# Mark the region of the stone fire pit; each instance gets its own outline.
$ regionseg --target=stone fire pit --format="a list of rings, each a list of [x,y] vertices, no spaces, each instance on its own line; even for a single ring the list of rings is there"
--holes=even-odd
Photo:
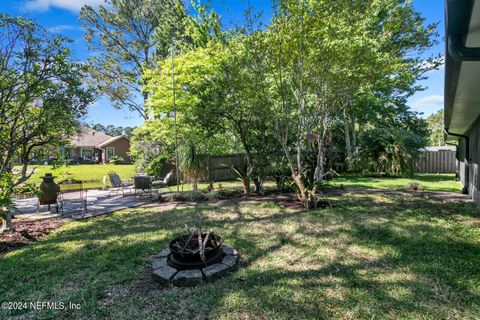
[[[174,286],[184,287],[195,286],[205,281],[210,282],[222,277],[235,270],[238,266],[239,256],[237,250],[223,244],[221,238],[213,234],[212,245],[206,253],[207,258],[206,263],[198,263],[198,257],[188,256],[184,256],[175,249],[175,244],[188,234],[175,239],[170,242],[169,246],[153,257],[152,268],[152,276],[155,281],[165,286],[173,285]]]

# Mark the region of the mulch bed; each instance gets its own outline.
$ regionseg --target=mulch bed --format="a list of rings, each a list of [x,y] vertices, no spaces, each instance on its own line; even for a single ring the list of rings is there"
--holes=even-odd
[[[12,222],[14,230],[12,231],[6,231],[0,234],[0,257],[11,251],[18,249],[28,244],[39,240],[53,231],[59,228],[64,222],[53,219],[37,220],[26,219],[19,217],[15,217]]]

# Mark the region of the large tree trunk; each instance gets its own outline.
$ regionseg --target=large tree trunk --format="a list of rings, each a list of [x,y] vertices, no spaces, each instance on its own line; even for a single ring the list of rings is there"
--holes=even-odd
[[[352,148],[350,136],[350,124],[348,115],[346,111],[344,111],[344,128],[345,140],[346,154],[349,160],[350,159],[352,158]]]
[[[325,162],[326,158],[325,149],[325,139],[327,135],[327,127],[329,119],[327,115],[323,120],[323,126],[322,133],[318,135],[317,142],[317,153],[316,166],[314,174],[314,185],[309,193],[308,206],[309,209],[316,209],[318,201],[317,198],[317,194],[318,188],[322,182],[324,177],[325,171]]]
[[[279,141],[285,156],[287,160],[288,165],[291,172],[291,176],[293,181],[298,188],[297,197],[305,208],[308,208],[308,200],[307,191],[301,177],[301,171],[297,171],[301,168],[301,163],[295,163],[292,161],[290,151],[287,145],[287,140],[282,138]],[[296,156],[298,161],[300,155],[301,158],[301,150],[297,150],[297,154]],[[300,146],[297,143],[297,148]]]
[[[351,122],[352,138],[352,148],[354,151],[357,145],[357,141],[356,128],[356,121],[355,114],[352,114],[351,118]]]
[[[302,179],[301,175],[296,174],[292,174],[292,178],[298,189],[299,190],[297,195],[298,199],[302,202],[302,204],[305,208],[309,208],[308,198],[307,191],[302,180]]]
[[[249,148],[245,148],[246,152],[247,164],[247,175],[251,175],[250,171],[254,172],[253,171],[254,167],[253,158]],[[253,180],[254,186],[254,191],[255,193],[259,193],[261,192],[262,180],[258,175],[251,177],[252,182]],[[250,184],[248,187],[248,193],[250,190]]]
[[[254,162],[252,154],[250,147],[247,143],[245,138],[241,131],[240,132],[240,138],[242,144],[245,151],[247,164],[247,181],[244,182],[244,189],[244,194],[248,194],[250,191],[250,180],[252,180],[254,184],[254,192],[258,194],[259,193],[261,192],[262,183],[262,179],[260,176],[256,175],[252,177],[251,176],[253,172],[254,168]],[[245,185],[248,182],[248,186]],[[239,130],[241,130],[240,127]]]
[[[252,179],[252,180],[254,184],[254,192],[258,194],[261,193],[262,186],[263,182],[261,177],[257,176]]]
[[[7,207],[7,211],[0,214],[0,233],[2,233],[4,231],[8,231],[12,230],[12,217],[11,212]]]
[[[10,146],[8,150],[2,160],[0,171],[0,174],[10,173],[11,171],[11,165],[10,165],[14,156],[14,151],[13,146]]]
[[[6,230],[12,230],[12,216],[10,210],[8,210],[8,212],[6,214]]]

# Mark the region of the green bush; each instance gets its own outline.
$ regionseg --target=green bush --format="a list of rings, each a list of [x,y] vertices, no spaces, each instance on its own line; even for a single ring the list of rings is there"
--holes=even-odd
[[[424,189],[423,185],[419,182],[417,181],[413,181],[408,185],[406,189],[409,190],[419,191],[423,191]]]
[[[168,169],[168,159],[166,156],[162,155],[158,156],[152,160],[146,168],[146,171],[149,176],[153,176],[157,179],[163,178],[165,174],[165,173]]]
[[[411,176],[413,173],[412,163],[420,154],[419,150],[425,145],[425,138],[411,131],[402,128],[386,127],[379,127],[365,131],[360,138],[362,147],[357,150],[353,159],[350,159],[350,163],[353,169],[369,172],[383,173],[389,175]]]
[[[117,155],[115,155],[111,157],[110,156],[109,163],[116,165],[117,165],[123,162],[124,160],[124,158]]]
[[[218,200],[220,197],[220,192],[218,191],[212,190],[205,194],[205,196],[207,199],[207,200],[211,201]]]
[[[179,164],[185,180],[191,182],[194,190],[198,190],[198,182],[201,178],[202,168],[206,168],[205,158],[198,155],[196,145],[192,142],[188,142],[180,148],[179,153]]]
[[[11,229],[11,218],[14,211],[18,211],[13,200],[13,196],[19,194],[30,193],[37,196],[40,194],[38,189],[35,185],[28,183],[24,183],[20,186],[14,186],[14,178],[13,174],[9,173],[0,174],[0,233],[7,229]]]
[[[190,202],[204,201],[208,199],[207,198],[204,194],[199,191],[195,190],[190,190],[192,191],[180,192],[176,192],[172,193],[168,199],[169,201]]]

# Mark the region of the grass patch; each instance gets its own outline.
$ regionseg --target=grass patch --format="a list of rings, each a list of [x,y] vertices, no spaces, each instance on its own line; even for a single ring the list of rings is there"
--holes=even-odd
[[[462,188],[460,183],[456,181],[454,174],[417,174],[412,178],[372,177],[355,174],[346,173],[324,184],[328,187],[338,187],[353,188],[357,187],[382,189],[403,190],[414,182],[420,183],[424,191],[435,191],[460,192]],[[72,165],[67,167],[63,167],[53,170],[51,166],[36,166],[37,170],[32,176],[29,181],[38,184],[42,181],[41,176],[50,172],[57,176],[56,182],[66,179],[74,179],[83,181],[84,187],[90,189],[94,189],[103,187],[103,178],[109,171],[113,171],[117,172],[122,180],[129,179],[131,182],[135,173],[133,165],[108,165]],[[222,189],[226,191],[237,191],[242,189],[242,185],[240,181],[223,181],[214,183],[214,190]],[[275,189],[275,183],[272,181],[265,181],[264,187],[271,190]],[[179,187],[180,191],[191,191],[193,187],[189,184],[184,184]],[[199,189],[206,192],[208,183],[199,183]],[[171,186],[164,189],[171,191],[176,191],[176,186]]]
[[[420,183],[424,191],[435,191],[456,192],[460,192],[462,188],[461,183],[455,180],[455,174],[415,174],[413,178],[376,177],[364,176],[360,174],[345,173],[327,183],[328,186],[338,187],[353,188],[359,187],[366,188],[386,189],[395,190],[403,190],[413,183]]]
[[[139,208],[120,211],[104,217],[66,224],[44,240],[9,254],[0,260],[0,296],[3,301],[61,301],[81,304],[81,310],[0,310],[0,319],[18,315],[24,318],[59,319],[206,319],[320,319],[324,318],[343,319],[477,319],[480,312],[480,225],[474,206],[469,203],[442,203],[415,196],[384,196],[376,194],[330,198],[335,204],[334,208],[305,212],[293,211],[271,203],[256,205],[206,206],[165,210]],[[213,283],[187,289],[154,287],[150,278],[149,257],[165,247],[169,239],[184,232],[183,224],[191,224],[198,213],[204,220],[203,227],[221,235],[228,244],[240,250],[241,268],[230,276]]]
[[[103,177],[110,171],[115,171],[120,176],[122,180],[127,179],[131,180],[134,175],[134,165],[116,165],[108,164],[104,165],[87,164],[83,165],[72,165],[65,167],[61,167],[56,169],[52,169],[52,166],[38,165],[33,165],[29,168],[37,168],[35,172],[29,180],[29,182],[40,184],[42,180],[41,177],[47,173],[51,173],[55,176],[57,176],[56,181],[58,182],[65,179],[73,179],[82,181],[84,183],[84,187],[91,189],[103,187]],[[108,186],[110,183],[108,179]]]

